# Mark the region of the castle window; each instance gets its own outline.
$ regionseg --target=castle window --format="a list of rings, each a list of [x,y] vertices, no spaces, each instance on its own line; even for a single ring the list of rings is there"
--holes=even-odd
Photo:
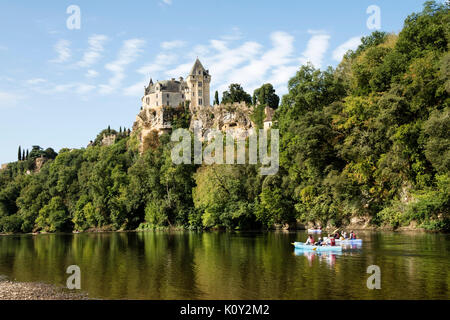
[[[201,105],[202,105],[202,101],[201,97],[198,101],[198,104]]]
[[[169,94],[167,94],[167,98],[169,98]]]
[[[158,99],[158,94],[156,94],[156,99]]]
[[[201,71],[198,71],[198,74],[201,75]]]
[[[202,82],[198,82],[198,87],[202,87]]]
[[[202,96],[203,95],[202,90],[199,90],[198,93],[199,96]]]
[[[158,102],[156,102],[156,106],[158,106]]]

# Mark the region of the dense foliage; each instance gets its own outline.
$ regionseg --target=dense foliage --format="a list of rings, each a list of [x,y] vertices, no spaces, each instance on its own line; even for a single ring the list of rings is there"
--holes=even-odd
[[[288,91],[277,110],[275,127],[280,129],[280,170],[275,176],[260,176],[256,165],[174,165],[171,160],[172,145],[168,135],[150,135],[144,142],[144,153],[139,155],[137,137],[126,131],[103,130],[88,148],[77,150],[62,149],[57,156],[52,149],[33,148],[29,156],[17,155],[21,160],[0,171],[0,232],[63,231],[98,229],[140,229],[175,226],[196,229],[219,227],[231,229],[245,229],[267,227],[297,221],[336,225],[347,224],[352,217],[362,216],[376,225],[403,226],[413,222],[430,230],[449,230],[450,226],[450,109],[449,102],[450,80],[449,29],[449,6],[428,1],[423,11],[407,18],[403,29],[398,35],[376,32],[364,39],[357,50],[348,52],[336,69],[319,70],[310,65],[302,66],[288,84]],[[271,84],[266,84],[254,92],[253,103],[258,105],[253,116],[256,124],[262,122],[264,106],[278,107],[279,102]],[[242,101],[251,103],[253,98],[236,83],[224,93],[222,103]],[[186,127],[190,120],[187,108],[174,122],[175,127]],[[117,135],[115,143],[109,146],[101,145],[104,135]],[[35,172],[35,159],[43,156],[48,159],[39,172]]]

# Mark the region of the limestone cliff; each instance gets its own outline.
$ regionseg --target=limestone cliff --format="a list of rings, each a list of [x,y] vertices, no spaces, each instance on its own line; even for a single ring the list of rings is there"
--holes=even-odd
[[[202,130],[202,136],[208,129],[216,129],[225,132],[230,130],[235,138],[239,137],[243,138],[248,136],[249,130],[256,127],[251,118],[254,108],[243,103],[226,104],[217,105],[213,107],[197,107],[189,109],[190,119],[189,129],[193,131],[195,126]],[[186,110],[181,106],[176,108],[163,106],[161,107],[143,108],[137,116],[133,126],[133,133],[137,135],[141,145],[141,151],[145,138],[155,133],[161,134],[166,132],[170,132],[174,120],[181,116]]]

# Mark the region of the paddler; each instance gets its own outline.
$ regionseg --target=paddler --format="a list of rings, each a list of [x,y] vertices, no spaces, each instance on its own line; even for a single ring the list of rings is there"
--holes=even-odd
[[[328,237],[327,242],[327,244],[331,246],[335,246],[335,239],[337,239],[330,234]]]
[[[314,245],[315,241],[312,235],[309,235],[305,243],[307,245]]]

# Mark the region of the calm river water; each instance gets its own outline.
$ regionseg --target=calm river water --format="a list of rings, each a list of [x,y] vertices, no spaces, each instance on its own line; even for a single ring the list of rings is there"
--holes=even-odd
[[[341,254],[309,253],[295,250],[290,242],[306,240],[306,232],[227,233],[223,232],[202,233],[188,232],[141,232],[136,233],[67,234],[0,236],[0,274],[21,282],[42,282],[64,286],[67,278],[66,270],[69,265],[78,265],[81,269],[81,287],[91,298],[110,299],[449,299],[450,273],[450,234],[367,232],[357,234],[364,240],[362,247],[345,250]],[[369,275],[366,271],[369,265],[378,265],[381,269],[381,290],[369,290],[366,285]]]

